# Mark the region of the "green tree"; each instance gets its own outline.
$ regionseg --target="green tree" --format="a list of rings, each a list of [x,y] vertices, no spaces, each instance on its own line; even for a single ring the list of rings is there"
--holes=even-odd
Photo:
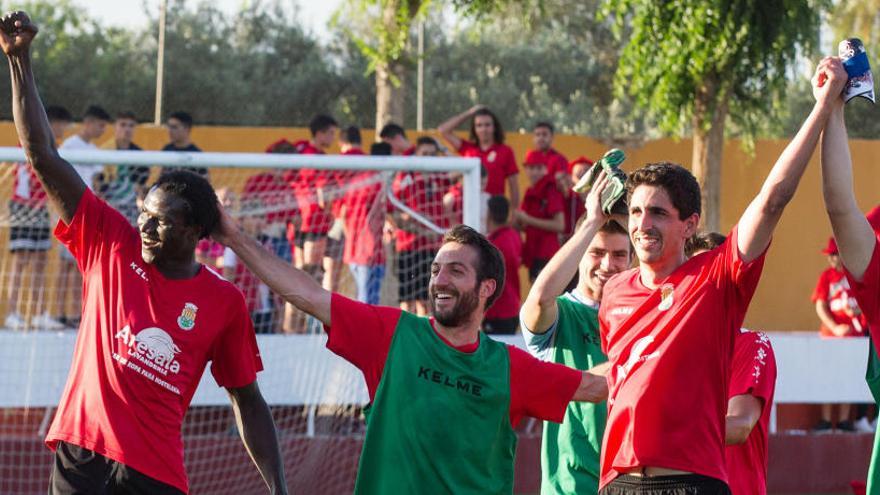
[[[702,187],[703,221],[706,228],[717,231],[720,227],[721,162],[725,126],[729,117],[746,137],[754,136],[775,101],[781,99],[788,87],[787,74],[793,69],[799,53],[812,53],[818,39],[821,12],[831,4],[826,0],[700,0],[678,1],[630,0],[605,0],[605,12],[621,24],[628,22],[631,32],[619,64],[616,76],[618,90],[631,96],[639,107],[649,110],[664,131],[681,135],[690,130],[693,136],[692,168]]]

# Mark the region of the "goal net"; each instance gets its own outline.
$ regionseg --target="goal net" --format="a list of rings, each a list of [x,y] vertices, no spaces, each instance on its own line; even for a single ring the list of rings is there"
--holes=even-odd
[[[445,229],[460,222],[482,229],[479,161],[459,158],[297,154],[298,143],[278,142],[265,154],[62,150],[62,155],[76,166],[93,191],[135,224],[146,188],[164,171],[181,167],[208,176],[221,201],[245,232],[259,240],[267,251],[310,273],[325,287],[358,299],[425,312],[430,264]],[[0,316],[0,494],[45,494],[53,455],[42,443],[67,379],[80,315],[80,275],[62,245],[50,234],[57,220],[19,148],[0,148],[0,194],[5,199],[0,206]],[[276,421],[289,488],[296,493],[351,493],[364,432],[362,409],[369,400],[360,371],[326,350],[323,329],[314,319],[285,304],[237,260],[233,252],[208,239],[199,243],[197,258],[237,285],[245,295],[257,335],[264,366],[257,380]],[[262,493],[263,484],[241,443],[226,393],[206,373],[184,421],[185,461],[192,494]]]

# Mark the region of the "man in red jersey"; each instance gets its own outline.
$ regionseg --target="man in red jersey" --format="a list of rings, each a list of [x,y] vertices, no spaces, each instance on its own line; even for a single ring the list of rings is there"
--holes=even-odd
[[[390,122],[381,128],[379,135],[381,141],[386,143],[391,146],[392,155],[397,156],[409,156],[414,154],[417,146],[413,146],[406,135],[405,129],[396,123]]]
[[[540,272],[560,247],[559,238],[565,227],[564,208],[564,198],[558,191],[554,177],[547,173],[547,166],[543,163],[526,163],[524,167],[531,184],[526,191],[520,209],[513,211],[513,225],[524,232],[523,263],[528,269],[530,279],[533,283]]]
[[[518,209],[520,201],[518,178],[519,171],[513,151],[510,147],[504,144],[504,133],[499,120],[489,109],[481,105],[477,105],[466,111],[447,120],[438,127],[438,132],[462,157],[478,157],[487,171],[487,180],[484,190],[490,195],[505,195],[505,183],[507,187],[512,210]],[[472,119],[469,140],[463,140],[455,134],[454,130],[468,119]]]
[[[0,18],[0,46],[8,57],[12,83],[12,103],[15,125],[29,161],[61,218],[54,234],[71,250],[84,276],[83,318],[77,337],[71,372],[45,443],[56,453],[49,485],[50,494],[99,493],[181,494],[188,490],[183,461],[182,422],[208,360],[216,382],[228,390],[245,445],[273,493],[287,493],[272,416],[256,385],[256,373],[262,367],[253,331],[241,292],[209,269],[195,262],[194,251],[198,239],[209,234],[220,220],[216,196],[206,179],[185,171],[165,173],[145,198],[137,229],[88,189],[73,167],[58,155],[31,69],[30,45],[38,30],[21,11]]]
[[[603,443],[600,486],[605,494],[662,493],[674,486],[689,494],[729,494],[724,456],[725,420],[733,343],[761,274],[766,249],[785,206],[791,200],[823,128],[847,78],[841,62],[826,58],[818,65],[813,83],[817,101],[806,121],[775,164],[759,193],[747,208],[723,245],[707,254],[688,259],[684,249],[686,240],[695,234],[700,220],[701,194],[697,180],[683,167],[669,163],[654,163],[635,171],[627,180],[630,234],[640,266],[616,276],[606,284],[599,316],[603,346],[612,365],[609,375],[609,415]],[[717,322],[708,329],[705,322]]]
[[[736,334],[731,367],[732,372],[728,391],[728,404],[725,428],[725,454],[730,490],[733,495],[766,495],[766,487],[769,425],[777,374],[776,359],[768,336],[763,333],[742,329]],[[689,240],[687,249],[689,258],[710,251],[722,245],[727,238],[718,232],[701,232]]]
[[[547,166],[548,174],[554,177],[560,172],[566,172],[568,168],[568,161],[566,157],[552,147],[554,136],[554,127],[552,123],[546,121],[542,121],[535,124],[533,128],[533,140],[534,148],[526,152],[524,163],[543,163]]]
[[[487,237],[501,253],[504,260],[506,277],[499,298],[493,306],[487,310],[483,324],[483,330],[490,334],[515,334],[519,324],[519,313],[521,302],[519,272],[522,256],[522,241],[519,233],[509,225],[508,220],[510,213],[509,201],[503,196],[492,196],[488,202],[488,216],[487,221],[489,233]]]

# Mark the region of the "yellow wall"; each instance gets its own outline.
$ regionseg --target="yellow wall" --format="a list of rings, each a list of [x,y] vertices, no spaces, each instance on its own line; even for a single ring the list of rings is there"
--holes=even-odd
[[[746,320],[748,327],[764,330],[816,330],[818,323],[809,297],[820,272],[828,265],[820,251],[830,234],[830,226],[823,205],[820,186],[818,155],[815,155],[795,197],[782,218],[768,256],[763,277]],[[758,140],[753,157],[743,152],[738,142],[728,141],[724,154],[723,190],[721,219],[724,229],[730,229],[758,190],[772,165],[785,145],[784,141]],[[274,128],[196,127],[193,131],[193,141],[206,151],[261,151],[269,144],[282,136],[292,140],[308,138],[307,129]],[[880,175],[873,171],[874,164],[872,158],[880,156],[880,141],[852,140],[851,145],[856,171],[856,193],[863,211],[879,202]],[[690,166],[691,141],[664,139],[647,143],[641,147],[625,150],[628,157],[624,168],[630,170],[650,161],[668,160]],[[601,155],[607,147],[596,140],[577,136],[557,136],[555,147],[570,157],[584,155],[595,158]],[[146,149],[158,149],[167,142],[167,135],[162,128],[144,125],[137,130],[135,141]],[[513,147],[520,162],[531,145],[531,137],[527,134],[507,134],[507,143]],[[16,144],[14,129],[9,123],[0,123],[0,145],[8,146]],[[0,197],[7,197],[9,189],[8,174],[4,172],[0,186]],[[364,131],[365,143],[372,142],[373,133]],[[522,174],[522,191],[526,184]],[[109,128],[106,139],[111,136]]]

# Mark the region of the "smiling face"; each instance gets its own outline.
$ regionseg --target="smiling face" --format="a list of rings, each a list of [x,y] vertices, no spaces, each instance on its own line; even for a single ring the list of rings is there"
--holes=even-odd
[[[601,300],[602,292],[604,285],[612,276],[629,268],[631,263],[631,249],[629,240],[626,234],[604,232],[600,231],[594,237],[581,261],[579,268],[579,279],[585,282],[581,285],[581,292],[596,301]]]
[[[635,251],[640,263],[650,266],[654,265],[658,266],[684,259],[684,248],[686,240],[694,234],[699,221],[699,215],[695,213],[683,220],[679,218],[679,211],[673,204],[666,190],[662,187],[643,184],[636,187],[629,201],[629,232]]]
[[[142,258],[145,262],[161,266],[172,263],[189,261],[193,259],[195,248],[200,236],[201,227],[187,224],[187,212],[189,207],[186,201],[175,194],[167,192],[160,188],[153,187],[149,192],[143,202],[143,206],[137,222],[142,244],[141,251]]]
[[[432,264],[431,275],[428,288],[430,309],[436,321],[442,325],[449,327],[458,327],[468,322],[481,321],[486,299],[495,292],[495,280],[490,279],[477,282],[477,273],[476,268],[479,256],[476,248],[454,242],[447,242],[439,250]]]

